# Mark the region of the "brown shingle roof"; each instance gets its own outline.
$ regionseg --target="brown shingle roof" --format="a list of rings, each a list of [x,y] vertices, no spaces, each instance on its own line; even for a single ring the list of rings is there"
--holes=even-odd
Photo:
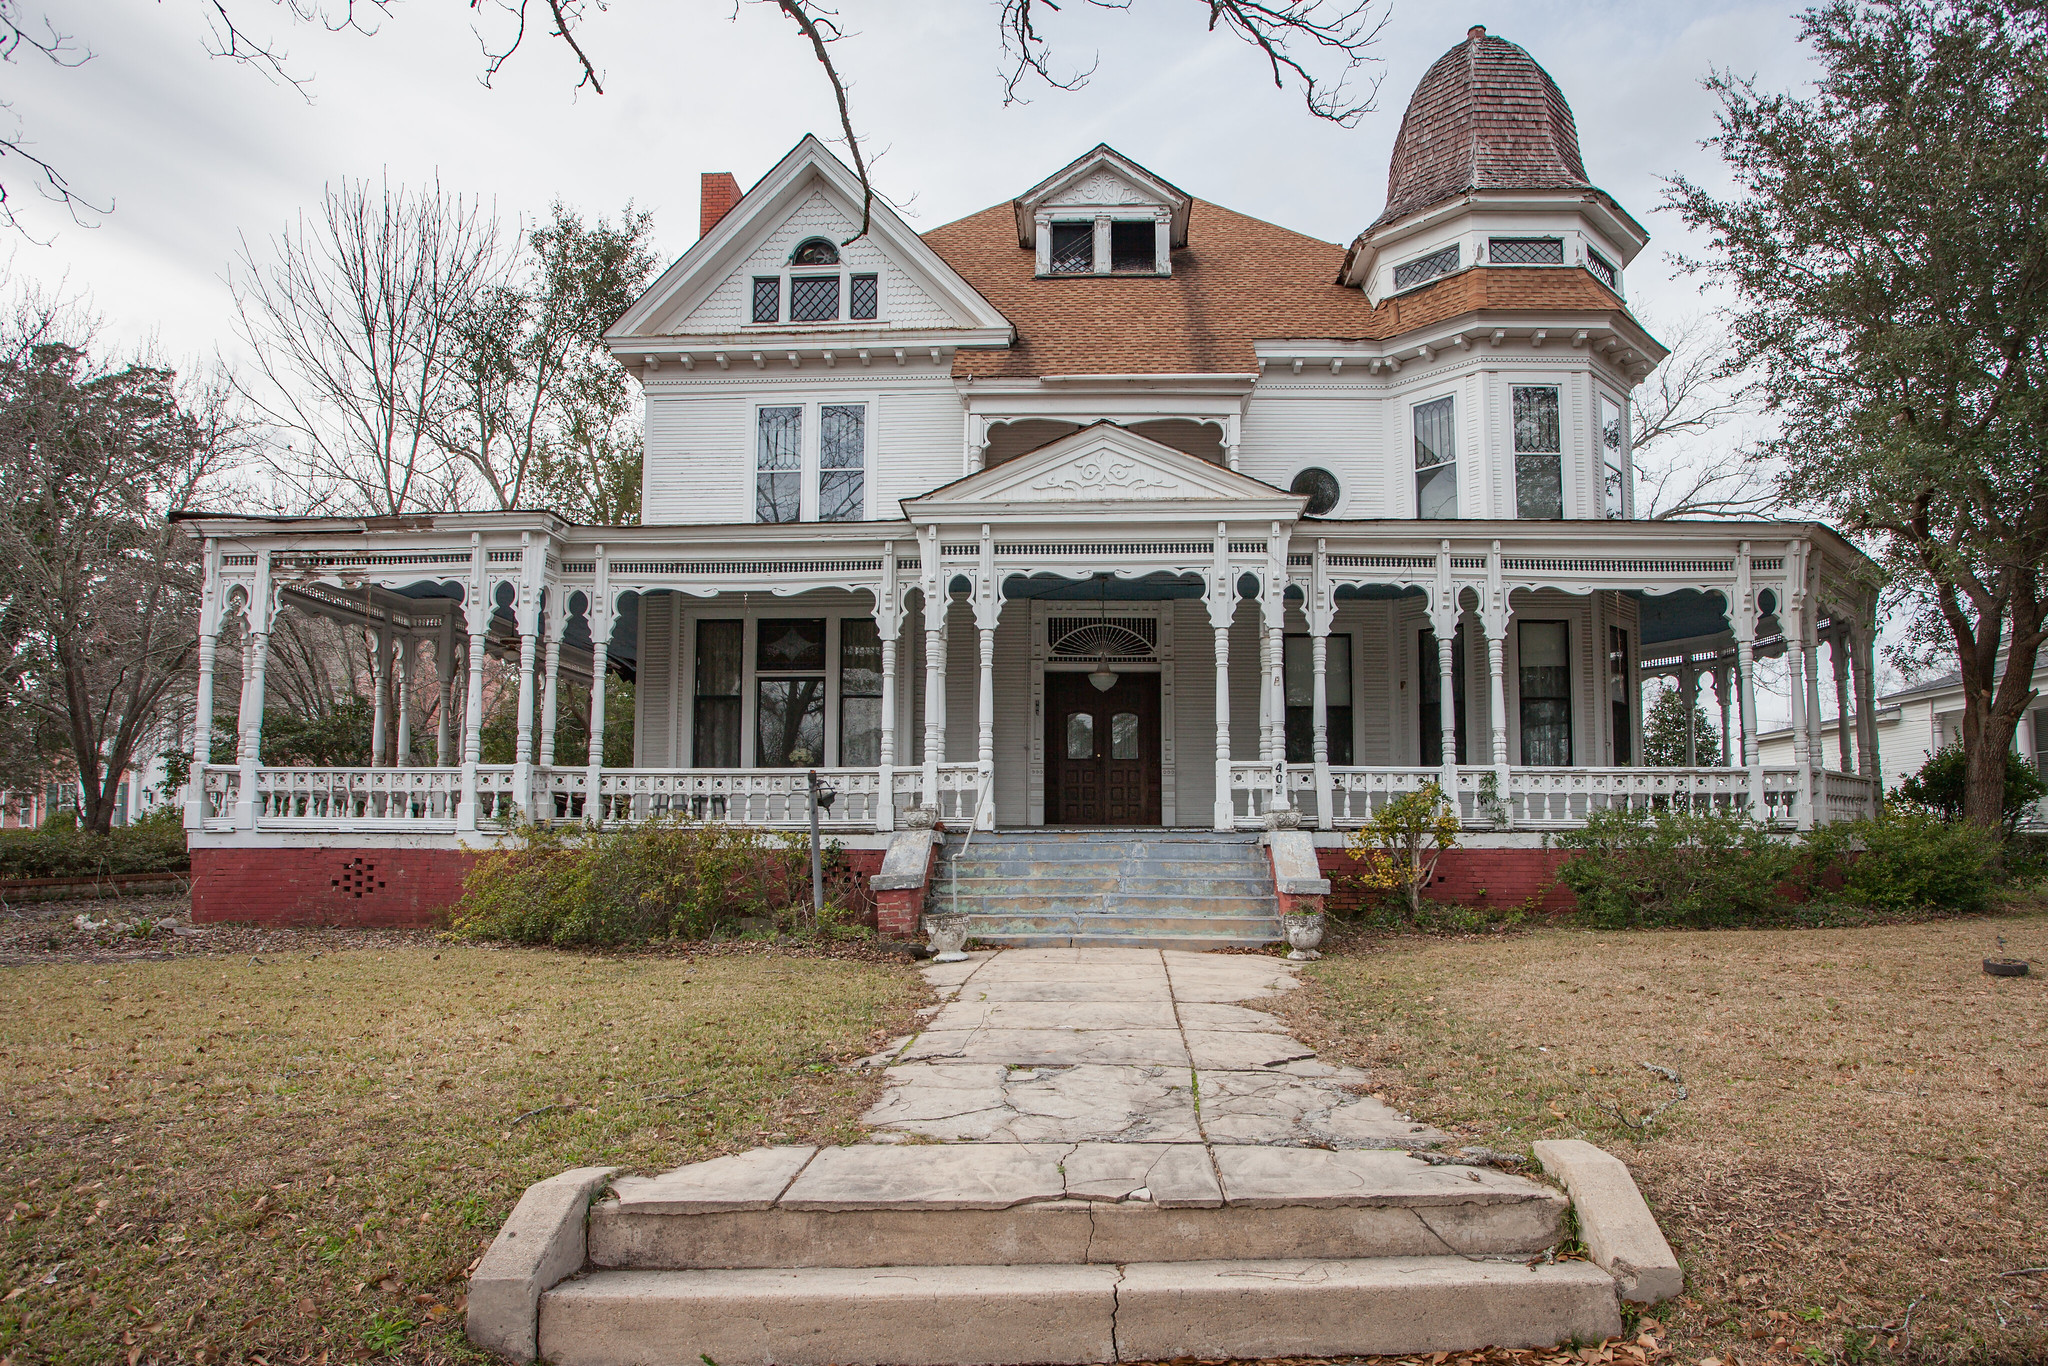
[[[1256,369],[1255,341],[1287,339],[1372,340],[1390,338],[1478,310],[1619,311],[1621,301],[1584,270],[1473,268],[1372,307],[1360,290],[1334,284],[1345,249],[1196,199],[1186,248],[1174,252],[1171,277],[1119,276],[1035,277],[1035,253],[1019,246],[1010,204],[1000,204],[922,235],[925,241],[1013,323],[1018,335],[1009,350],[959,350],[954,363],[955,377],[1020,378],[1062,374],[1250,373]]]
[[[1387,205],[1374,228],[1473,189],[1589,189],[1572,112],[1556,83],[1524,49],[1475,27],[1464,41],[1446,53],[1425,74],[1408,104],[1390,162]]]

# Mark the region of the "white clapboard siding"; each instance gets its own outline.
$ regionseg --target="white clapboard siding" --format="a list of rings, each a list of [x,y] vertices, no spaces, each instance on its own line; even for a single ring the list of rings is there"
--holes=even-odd
[[[1321,466],[1337,476],[1341,490],[1340,500],[1330,515],[1346,517],[1412,516],[1412,508],[1395,506],[1389,501],[1388,462],[1382,453],[1380,403],[1365,394],[1309,397],[1269,392],[1261,385],[1244,418],[1238,471],[1285,489],[1296,473],[1308,466]]]
[[[1215,744],[1214,705],[1215,678],[1213,633],[1205,604],[1197,599],[1181,599],[1174,604],[1175,665],[1173,730],[1176,765],[1173,801],[1177,825],[1206,827],[1213,824]]]
[[[650,525],[712,523],[752,521],[746,463],[750,449],[747,430],[749,403],[743,396],[649,391],[643,477],[643,521]]]
[[[1030,747],[1034,723],[1030,680],[1031,604],[1028,600],[1008,603],[997,627],[995,643],[995,707],[996,821],[1001,825],[1023,825],[1028,822]]]
[[[949,378],[941,375],[930,384],[884,390],[879,399],[876,449],[870,466],[872,483],[868,503],[869,518],[888,520],[902,517],[899,499],[918,496],[962,476],[964,469],[964,426],[960,402]]]

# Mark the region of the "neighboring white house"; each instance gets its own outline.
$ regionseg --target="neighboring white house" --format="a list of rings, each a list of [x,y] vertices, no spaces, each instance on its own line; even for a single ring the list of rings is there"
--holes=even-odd
[[[1896,788],[1902,779],[1918,770],[1935,749],[1960,742],[1963,705],[1960,675],[1952,671],[1936,678],[1880,697],[1875,710],[1882,783],[1888,790]],[[2015,735],[2014,748],[2048,777],[2048,700],[2040,700],[2023,716]],[[1762,732],[1759,741],[1766,763],[1789,762],[1793,736],[1789,728]],[[1832,718],[1823,723],[1823,743],[1829,756],[1839,754],[1838,722]],[[2048,699],[2048,658],[2038,664],[2032,685],[2042,699]],[[2040,819],[2048,822],[2048,799],[2040,803]]]
[[[587,528],[540,510],[365,519],[189,517],[205,551],[201,724],[223,631],[248,650],[238,764],[206,766],[187,809],[194,851],[454,849],[489,841],[497,818],[632,819],[662,811],[765,824],[802,824],[806,769],[823,769],[841,796],[825,819],[849,846],[877,847],[914,804],[975,825],[1258,826],[1279,806],[1328,831],[1360,823],[1391,796],[1440,780],[1472,824],[1526,845],[1604,805],[1683,797],[1805,825],[1869,810],[1871,745],[1850,772],[1824,772],[1811,742],[1777,764],[1748,747],[1685,770],[1639,768],[1642,671],[1725,672],[1740,731],[1754,738],[1753,660],[1785,655],[1802,717],[1817,717],[1823,650],[1868,704],[1873,603],[1869,562],[1817,523],[1637,519],[1626,398],[1666,353],[1628,310],[1625,278],[1648,233],[1587,176],[1566,99],[1527,51],[1475,28],[1421,78],[1394,148],[1385,210],[1346,248],[1205,202],[1107,146],[1096,146],[1005,202],[919,236],[878,199],[864,235],[857,179],[808,136],[741,196],[728,176],[707,177],[702,236],[612,328],[609,345],[646,390],[643,525]],[[321,613],[380,633],[380,668],[435,669],[444,700],[433,768],[267,769],[256,762],[269,623],[285,610]],[[552,752],[557,685],[610,668],[637,678],[634,768]],[[520,662],[517,762],[478,763],[483,651]]]

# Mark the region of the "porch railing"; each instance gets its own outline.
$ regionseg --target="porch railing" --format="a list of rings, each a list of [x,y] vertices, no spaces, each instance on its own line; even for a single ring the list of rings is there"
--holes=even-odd
[[[460,798],[460,770],[449,768],[307,768],[265,767],[256,769],[256,818],[260,826],[288,828],[299,825],[325,827],[330,825],[452,828]]]
[[[1821,776],[1820,820],[1829,823],[1854,820],[1875,815],[1877,811],[1877,784],[1868,777],[1832,771],[1824,771]]]

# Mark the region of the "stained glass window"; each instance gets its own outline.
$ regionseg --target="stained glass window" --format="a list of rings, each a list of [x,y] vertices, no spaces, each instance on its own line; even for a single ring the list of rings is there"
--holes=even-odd
[[[1512,391],[1517,510],[1521,518],[1554,519],[1563,517],[1559,390],[1554,386],[1517,386]]]
[[[835,275],[818,277],[793,277],[791,281],[790,320],[794,322],[838,321],[840,278]]]
[[[1111,759],[1130,760],[1140,758],[1139,717],[1132,712],[1118,712],[1111,717]]]
[[[850,277],[849,298],[849,317],[856,320],[872,320],[878,317],[879,290],[878,276],[870,274],[857,274]]]
[[[1066,733],[1066,758],[1071,759],[1089,759],[1094,757],[1094,719],[1090,713],[1078,712],[1068,715]]]
[[[1417,499],[1417,517],[1425,519],[1454,518],[1458,516],[1457,477],[1455,458],[1455,406],[1453,397],[1446,396],[1415,406],[1413,412]]]
[[[1308,516],[1322,516],[1334,509],[1341,495],[1341,487],[1336,477],[1327,470],[1319,467],[1308,467],[1297,473],[1289,485],[1290,493],[1308,498],[1303,511]]]
[[[791,258],[791,264],[801,266],[836,265],[840,263],[840,255],[835,245],[827,239],[814,237],[806,240],[797,247]]]
[[[1602,393],[1597,398],[1602,462],[1603,492],[1603,506],[1606,518],[1619,519],[1627,517],[1626,445],[1621,405]]]
[[[792,405],[762,407],[758,412],[756,521],[764,523],[794,522],[800,520],[802,407]]]

